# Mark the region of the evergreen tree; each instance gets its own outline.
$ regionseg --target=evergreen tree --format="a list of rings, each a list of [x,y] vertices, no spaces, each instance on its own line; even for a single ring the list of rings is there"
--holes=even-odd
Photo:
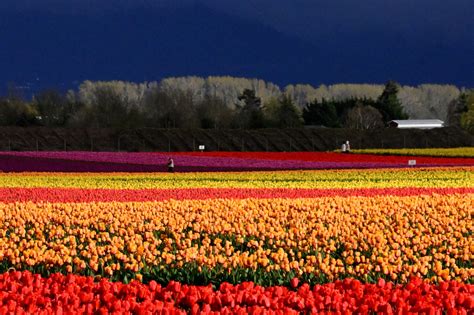
[[[237,104],[239,112],[237,116],[237,125],[241,128],[260,128],[264,127],[264,118],[261,103],[261,99],[255,95],[255,90],[245,89],[242,93],[237,99],[244,104],[242,105]]]
[[[447,113],[447,125],[451,126],[460,127],[461,127],[461,117],[463,113],[467,112],[467,95],[466,93],[462,93],[458,98],[450,102]]]
[[[293,102],[290,96],[285,94],[280,97],[279,102],[278,115],[277,113],[278,121],[278,126],[281,128],[294,128],[301,127],[303,123],[303,118],[302,120],[301,114],[298,109]]]
[[[279,124],[279,116],[278,118],[279,113],[280,103],[278,98],[272,98],[266,102],[263,106],[263,111],[265,123],[265,127],[273,128],[277,128]]]
[[[386,122],[391,120],[398,119],[408,119],[408,115],[404,111],[400,101],[397,96],[399,89],[399,85],[394,81],[388,81],[385,85],[384,91],[382,93],[379,97],[376,104],[377,109],[383,114],[383,118]]]
[[[469,91],[471,92],[466,93],[463,99],[466,109],[466,111],[461,114],[461,120],[460,118],[461,127],[469,132],[474,134],[474,91]]]
[[[305,125],[317,125],[329,127],[339,127],[340,125],[334,100],[329,102],[324,99],[320,102],[316,99],[311,103],[307,104],[307,105],[303,110],[303,117]]]
[[[20,89],[17,88],[14,84],[10,84],[8,88],[8,95],[5,97],[0,97],[0,125],[5,126],[21,126],[23,127],[37,124],[37,119],[38,113],[36,107],[30,103],[26,102],[24,99]]]
[[[33,102],[38,110],[42,125],[50,127],[59,126],[64,126],[66,123],[69,115],[73,114],[67,111],[71,109],[66,98],[58,90],[52,89],[48,89],[39,92],[38,94],[34,96],[34,102]]]
[[[241,95],[238,96],[238,100],[244,103],[243,107],[247,110],[253,110],[260,109],[261,105],[261,100],[260,98],[256,96],[255,91],[250,89],[244,89]]]
[[[197,103],[196,109],[196,113],[199,123],[200,127],[204,129],[210,129],[229,128],[232,120],[233,114],[233,110],[228,107],[223,100],[216,96],[206,95],[203,100]]]

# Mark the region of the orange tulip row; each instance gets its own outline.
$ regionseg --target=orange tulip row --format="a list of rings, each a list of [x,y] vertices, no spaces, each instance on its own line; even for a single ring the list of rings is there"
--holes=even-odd
[[[310,274],[323,276],[330,280],[348,276],[364,279],[383,275],[394,280],[405,282],[413,275],[433,281],[454,279],[465,281],[474,277],[474,248],[472,212],[474,205],[474,194],[452,195],[346,197],[246,199],[173,200],[154,202],[104,202],[76,203],[19,202],[6,204],[0,202],[0,262],[15,268],[58,268],[67,272],[88,273],[112,276],[125,272],[136,273],[138,278],[152,268],[179,268],[193,263],[201,267],[225,269],[242,268],[257,270],[293,272],[297,275]]]

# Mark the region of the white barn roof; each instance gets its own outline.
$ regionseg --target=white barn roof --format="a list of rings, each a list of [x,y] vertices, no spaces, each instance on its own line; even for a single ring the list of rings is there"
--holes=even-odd
[[[389,126],[391,126],[402,129],[412,128],[423,129],[437,128],[444,127],[444,122],[438,119],[428,119],[424,120],[393,120],[389,122]]]

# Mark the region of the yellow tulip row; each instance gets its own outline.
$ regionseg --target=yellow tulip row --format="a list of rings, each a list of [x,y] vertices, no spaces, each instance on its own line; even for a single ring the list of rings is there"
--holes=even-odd
[[[409,187],[474,187],[474,167],[458,167],[456,168],[387,169],[353,170],[326,170],[304,171],[262,172],[214,173],[179,173],[174,174],[158,173],[137,174],[127,173],[74,174],[66,173],[16,173],[0,174],[0,187],[7,187],[30,188],[34,187],[65,188],[73,187],[84,188],[106,188],[121,189],[182,188],[311,188],[376,188]]]
[[[109,276],[125,271],[139,274],[150,268],[177,268],[193,263],[207,268],[221,267],[225,269],[239,268],[291,271],[299,275],[307,274],[324,275],[331,280],[344,276],[363,278],[373,275],[382,275],[403,282],[413,275],[433,280],[457,279],[463,281],[474,278],[474,245],[473,194],[460,195],[345,197],[302,199],[222,199],[151,202],[67,203],[0,203],[0,261],[14,268],[59,267],[69,272],[82,272],[86,270]]]
[[[459,148],[414,148],[392,149],[365,149],[353,150],[354,153],[383,154],[392,155],[406,155],[425,156],[448,157],[474,157],[474,147],[461,147]]]

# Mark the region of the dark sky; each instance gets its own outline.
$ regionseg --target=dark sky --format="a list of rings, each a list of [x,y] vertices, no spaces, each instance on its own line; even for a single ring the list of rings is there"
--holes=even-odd
[[[175,75],[228,75],[257,77],[283,85],[290,83],[330,84],[339,82],[370,83],[382,83],[392,78],[403,84],[448,83],[468,87],[474,87],[474,0],[438,0],[258,0],[253,1],[209,0],[1,0],[0,5],[0,39],[3,46],[0,52],[0,85],[13,81],[20,85],[71,87],[74,81],[119,79],[132,81],[153,80]]]

